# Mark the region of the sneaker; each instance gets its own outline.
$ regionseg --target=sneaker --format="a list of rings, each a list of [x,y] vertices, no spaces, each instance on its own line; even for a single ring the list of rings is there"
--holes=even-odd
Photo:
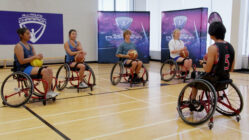
[[[59,95],[60,94],[52,91],[51,90],[52,94],[52,97],[55,97]]]
[[[59,95],[60,94],[52,91],[48,91],[50,92],[47,92],[46,97],[47,99],[55,97]]]
[[[88,86],[86,83],[82,82],[79,84],[79,88],[87,88]]]

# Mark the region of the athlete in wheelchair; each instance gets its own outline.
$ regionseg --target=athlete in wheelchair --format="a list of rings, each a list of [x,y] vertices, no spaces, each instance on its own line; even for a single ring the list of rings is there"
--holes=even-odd
[[[194,70],[195,72],[195,67],[196,66],[192,65],[192,61],[188,56],[188,52],[187,47],[184,46],[184,42],[180,40],[180,31],[179,29],[175,29],[173,33],[173,39],[169,42],[169,46],[170,54],[171,59],[167,59],[163,64],[160,70],[161,80],[166,81],[171,81],[175,76],[179,79],[183,79],[184,81],[184,82],[189,79],[190,79],[190,75]]]
[[[42,53],[37,55],[32,45],[27,43],[31,39],[30,32],[27,28],[20,28],[17,32],[20,38],[20,42],[15,46],[14,51],[14,66],[12,70],[14,72],[8,76],[4,81],[1,88],[1,96],[4,104],[13,107],[18,107],[23,105],[28,102],[30,98],[42,100],[44,105],[46,105],[46,100],[51,99],[56,100],[57,93],[53,92],[54,88],[56,88],[52,84],[53,76],[52,69],[45,67],[34,67],[30,65],[31,61],[38,59],[43,59]],[[39,84],[41,81],[43,84],[43,91],[39,89]]]
[[[65,64],[62,65],[58,70],[56,75],[57,83],[56,88],[57,86],[57,90],[62,91],[67,85],[69,81],[73,88],[77,88],[78,93],[80,89],[90,88],[92,92],[94,85],[95,87],[95,76],[93,71],[90,66],[85,63],[84,62],[84,57],[86,53],[82,50],[82,46],[80,42],[76,40],[77,34],[76,30],[73,29],[69,31],[69,41],[66,42],[64,46],[66,53],[65,60]]]
[[[137,58],[137,54],[135,45],[130,41],[131,31],[127,30],[123,33],[124,41],[119,47],[116,53],[116,55],[119,59],[120,57],[120,61],[114,65],[111,72],[111,77],[110,77],[112,85],[116,85],[121,82],[121,79],[124,78],[125,82],[126,82],[130,83],[130,87],[132,87],[133,84],[136,84],[143,83],[144,86],[148,80],[148,73],[142,62],[143,61],[138,60]]]
[[[243,99],[239,89],[235,86],[230,78],[229,72],[233,71],[234,65],[234,50],[231,44],[224,41],[225,34],[226,30],[224,26],[221,22],[213,22],[209,28],[209,32],[211,39],[215,41],[215,44],[211,45],[208,49],[208,54],[204,58],[204,60],[199,62],[204,65],[203,66],[205,72],[198,76],[198,78],[192,82],[186,85],[182,90],[178,99],[178,104],[177,109],[179,114],[183,121],[189,124],[194,125],[202,124],[210,119],[210,121],[208,125],[211,130],[213,126],[213,115],[216,109],[220,113],[226,116],[236,116],[236,120],[238,121],[241,119],[240,114],[243,108]]]

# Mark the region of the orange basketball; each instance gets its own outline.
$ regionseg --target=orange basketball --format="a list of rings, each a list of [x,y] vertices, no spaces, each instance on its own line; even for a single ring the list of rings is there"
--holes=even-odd
[[[137,59],[138,55],[138,54],[136,50],[130,50],[128,51],[128,55],[129,55],[131,59]]]
[[[78,53],[75,57],[75,61],[78,62],[84,62],[85,56],[86,55],[82,52],[80,53]]]
[[[180,52],[180,56],[184,58],[190,57],[189,56],[189,54],[188,50],[184,50]]]

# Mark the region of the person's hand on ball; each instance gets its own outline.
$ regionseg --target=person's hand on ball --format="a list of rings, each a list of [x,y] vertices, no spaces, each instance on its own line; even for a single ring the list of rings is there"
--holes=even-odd
[[[37,54],[39,55],[35,55],[34,59],[38,59],[42,60],[43,56],[42,54]]]
[[[43,54],[39,53],[41,54],[38,54],[39,58],[38,59],[42,60],[43,58]]]

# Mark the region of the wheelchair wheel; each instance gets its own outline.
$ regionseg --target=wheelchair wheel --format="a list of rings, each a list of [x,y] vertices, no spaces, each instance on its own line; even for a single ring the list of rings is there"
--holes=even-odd
[[[222,91],[217,91],[218,99],[216,110],[220,113],[226,116],[235,116],[240,114],[243,108],[243,99],[240,91],[233,83],[229,83],[228,88]]]
[[[145,84],[145,82],[146,84],[149,78],[149,75],[147,70],[145,66],[143,65],[141,69],[139,75],[140,73],[140,77],[142,77],[143,81],[144,86]]]
[[[173,79],[176,75],[178,68],[177,63],[170,59],[168,60],[166,60],[163,64],[160,71],[161,79],[161,80],[165,81],[169,81]]]
[[[65,64],[61,66],[60,67],[57,72],[56,75],[57,82],[56,86],[57,90],[61,91],[62,90],[67,86],[70,75],[70,69],[68,65],[69,64]]]
[[[118,63],[114,64],[114,65],[111,71],[111,75],[110,78],[112,85],[116,85],[121,81],[123,70],[123,65],[121,63]]]
[[[203,80],[196,80],[192,82],[191,82],[185,86],[182,90],[178,99],[178,104],[177,108],[179,115],[184,122],[191,125],[198,125],[203,123],[207,121],[213,116],[214,112],[215,112],[217,99],[215,90],[213,86],[207,81]],[[197,90],[197,92],[195,100],[191,100],[192,93],[192,89],[194,86]]]
[[[23,105],[28,102],[33,92],[33,84],[31,78],[27,74],[20,72],[15,72],[11,74],[4,80],[4,81],[1,88],[1,96],[4,104],[9,106],[12,107],[18,107]]]
[[[92,69],[89,65],[85,63],[86,69],[84,73],[84,81],[88,86],[93,87],[95,84],[96,80],[95,75]]]

